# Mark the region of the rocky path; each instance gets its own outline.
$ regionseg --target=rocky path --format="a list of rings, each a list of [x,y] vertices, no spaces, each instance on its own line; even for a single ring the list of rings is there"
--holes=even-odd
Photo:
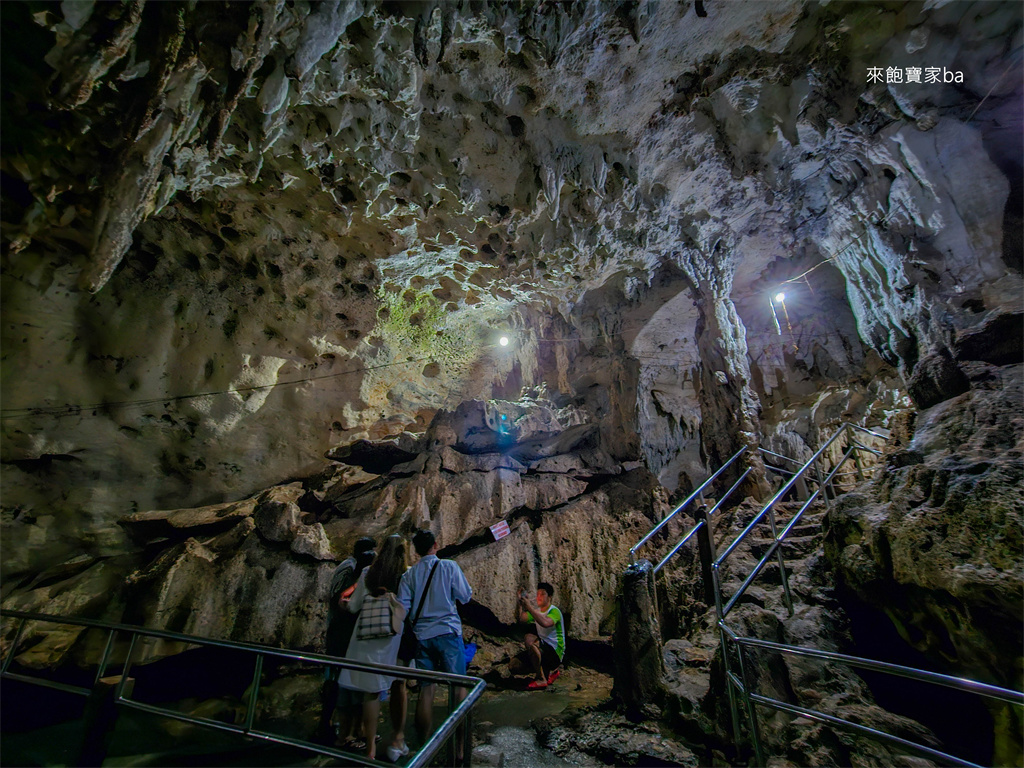
[[[836,599],[834,582],[824,560],[823,539],[829,513],[822,503],[805,513],[781,546],[793,601],[792,616],[785,605],[778,563],[770,561],[731,611],[726,621],[738,635],[823,650],[849,652],[849,621]],[[671,614],[681,619],[680,637],[665,642],[669,712],[689,739],[703,739],[710,755],[731,754],[731,728],[714,606],[706,606],[695,559],[681,561],[668,576],[667,598],[677,601]],[[746,665],[755,692],[807,708],[819,710],[917,741],[935,743],[934,737],[916,722],[879,708],[863,680],[848,667],[819,660],[764,652],[750,652]],[[810,721],[761,708],[757,710],[765,751],[771,766],[824,765],[921,765],[921,760],[895,754],[878,744]],[[728,601],[773,543],[769,523],[763,520],[729,558],[722,571],[724,601]],[[748,501],[723,514],[715,523],[716,548],[721,553],[757,514],[759,508]],[[777,528],[780,532],[801,506],[796,503],[786,503],[777,508]]]

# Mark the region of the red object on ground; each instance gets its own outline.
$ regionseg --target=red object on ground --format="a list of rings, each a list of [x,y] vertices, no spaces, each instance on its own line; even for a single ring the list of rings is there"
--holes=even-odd
[[[548,682],[545,680],[533,680],[528,684],[527,688],[533,690],[546,688],[548,686]]]
[[[553,684],[556,679],[560,676],[560,670],[556,669],[557,670],[552,671],[550,675],[548,676],[547,681],[547,685]]]

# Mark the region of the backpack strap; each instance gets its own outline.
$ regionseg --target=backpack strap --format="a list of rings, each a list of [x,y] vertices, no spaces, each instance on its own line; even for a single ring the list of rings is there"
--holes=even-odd
[[[426,583],[417,609],[410,623],[410,627],[413,627],[418,619],[421,612],[432,580],[435,572],[439,564],[440,560],[438,559],[433,566],[431,570]]]

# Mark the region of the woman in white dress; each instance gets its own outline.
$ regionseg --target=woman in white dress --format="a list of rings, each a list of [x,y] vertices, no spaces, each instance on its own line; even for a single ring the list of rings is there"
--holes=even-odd
[[[409,751],[404,738],[407,703],[405,681],[377,673],[342,669],[339,678],[340,693],[354,703],[361,699],[367,757],[376,759],[376,734],[381,702],[390,686],[391,692],[391,717],[394,730],[391,743],[387,751],[389,759],[395,762]],[[356,614],[361,611],[368,597],[396,597],[391,601],[391,610],[397,617],[398,627],[404,619],[405,610],[397,601],[399,582],[406,569],[406,545],[401,536],[394,535],[387,538],[372,565],[363,572],[349,603],[349,610]],[[347,659],[390,665],[396,665],[402,629],[389,636],[370,639],[360,639],[357,619],[357,629],[353,633],[348,649]]]

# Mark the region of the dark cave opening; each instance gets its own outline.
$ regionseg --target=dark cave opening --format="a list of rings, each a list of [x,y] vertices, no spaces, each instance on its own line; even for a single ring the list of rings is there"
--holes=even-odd
[[[994,721],[981,696],[950,688],[874,671],[857,669],[857,674],[865,681],[879,705],[887,710],[912,719],[926,726],[941,743],[939,749],[954,756],[982,765],[992,765],[994,756]],[[883,613],[852,599],[844,602],[848,616],[852,647],[843,649],[846,653],[918,669],[940,672],[934,661],[909,645],[901,638],[891,620]]]

